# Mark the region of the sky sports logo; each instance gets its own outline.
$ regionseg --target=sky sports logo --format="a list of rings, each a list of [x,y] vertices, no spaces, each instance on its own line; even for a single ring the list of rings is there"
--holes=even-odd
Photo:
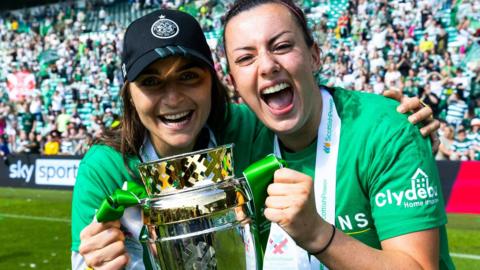
[[[68,159],[37,159],[33,165],[19,160],[9,166],[9,178],[14,179],[20,179],[30,184],[33,178],[36,185],[47,185],[70,186],[74,186],[80,160]]]
[[[38,185],[50,185],[73,186],[75,183],[76,178],[80,160],[66,159],[37,159],[35,163],[35,183]]]
[[[329,110],[327,116],[328,116],[327,123],[327,130],[323,145],[323,149],[326,154],[329,154],[331,150],[331,142],[333,119],[333,106],[334,106],[332,97],[329,100]]]
[[[14,163],[9,165],[9,178],[14,179],[21,179],[25,181],[25,183],[29,183],[32,178],[34,170],[34,166],[24,163],[20,160],[16,160],[18,161]]]
[[[389,189],[383,192],[378,193],[375,197],[375,202],[378,207],[383,207],[387,205],[403,206],[405,208],[412,208],[435,204],[439,202],[438,187],[430,183],[428,175],[419,168],[418,168],[412,178],[410,187],[405,190],[396,192]]]

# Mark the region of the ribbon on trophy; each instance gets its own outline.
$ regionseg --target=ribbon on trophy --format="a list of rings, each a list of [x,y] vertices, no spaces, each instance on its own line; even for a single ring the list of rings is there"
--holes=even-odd
[[[268,186],[273,180],[274,173],[276,170],[287,166],[286,161],[278,158],[272,153],[264,158],[252,164],[246,168],[243,174],[252,192],[252,196],[254,207],[255,220],[258,227],[259,235],[259,239],[262,246],[262,254],[266,247],[269,235],[270,227],[271,222],[264,217],[264,205],[267,195],[267,190]]]
[[[271,154],[247,167],[243,173],[252,192],[256,219],[256,223],[260,225],[266,221],[262,210],[267,195],[266,189],[273,179],[274,172],[278,169],[286,166],[286,162]],[[103,200],[96,214],[97,221],[102,222],[106,222],[116,220],[122,217],[125,208],[141,204],[143,200],[148,199],[146,188],[137,183],[132,181],[126,181],[121,189],[117,189],[114,193]]]
[[[121,189],[117,189],[114,193],[103,200],[96,214],[96,218],[98,222],[106,222],[115,220],[120,219],[123,215],[125,208],[141,204],[142,200],[146,199],[148,197],[145,188],[141,185],[135,182],[131,181],[126,181]]]
[[[262,159],[257,161],[249,166],[243,173],[252,193],[256,223],[260,226],[259,230],[261,243],[266,243],[266,237],[268,238],[268,225],[270,224],[265,218],[263,214],[264,203],[267,196],[267,187],[272,182],[274,172],[279,169],[286,166],[285,160],[278,159],[275,155],[271,154]],[[122,217],[124,210],[128,207],[142,204],[142,201],[149,198],[147,191],[144,187],[137,183],[132,181],[126,181],[121,189],[117,189],[114,193],[103,200],[96,214],[97,221],[102,222],[106,222],[116,220]]]

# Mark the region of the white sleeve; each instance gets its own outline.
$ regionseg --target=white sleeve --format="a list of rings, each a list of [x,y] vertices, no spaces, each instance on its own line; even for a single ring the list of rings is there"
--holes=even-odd
[[[78,252],[74,251],[72,251],[71,258],[71,264],[72,270],[84,270],[88,267],[87,266],[85,263],[83,256],[81,256]]]

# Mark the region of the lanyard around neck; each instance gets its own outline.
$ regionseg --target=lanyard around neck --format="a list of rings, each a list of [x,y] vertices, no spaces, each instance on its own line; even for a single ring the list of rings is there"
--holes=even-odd
[[[328,222],[335,225],[335,207],[336,185],[336,173],[338,153],[340,137],[341,122],[337,112],[333,98],[326,90],[322,89],[322,112],[320,125],[318,129],[315,170],[314,188],[316,207],[318,214]],[[272,224],[265,259],[264,269],[278,269],[280,258],[284,259],[287,255],[295,265],[284,266],[296,269],[327,269],[314,257],[309,258],[307,252],[295,245],[293,240],[276,224]],[[284,241],[294,243],[289,250],[295,252],[285,252],[283,257],[278,253],[278,245],[275,246],[275,239],[280,239],[281,232],[283,232]],[[281,158],[280,145],[276,134],[274,140],[274,154]],[[283,270],[288,268],[279,268]]]

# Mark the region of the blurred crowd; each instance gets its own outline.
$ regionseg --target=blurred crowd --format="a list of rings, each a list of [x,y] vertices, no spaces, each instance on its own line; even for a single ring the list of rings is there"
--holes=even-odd
[[[232,1],[144,0],[117,1],[113,0],[84,0],[79,2],[71,2],[6,12],[0,15],[0,156],[12,153],[29,153],[79,155],[84,154],[91,142],[107,128],[118,125],[121,105],[118,96],[122,83],[120,68],[121,40],[125,27],[133,16],[140,16],[160,6],[183,10],[197,17],[205,32],[216,63],[215,68],[225,84],[230,87],[232,101],[242,102],[225,75],[227,70],[221,35],[222,18]],[[441,144],[436,159],[467,160],[480,160],[480,1],[470,0],[413,1],[407,0],[381,1],[305,0],[297,2],[304,8],[315,38],[321,49],[323,64],[318,76],[319,83],[379,94],[388,89],[395,89],[409,96],[417,96],[433,109],[435,117],[443,121],[439,133]]]

